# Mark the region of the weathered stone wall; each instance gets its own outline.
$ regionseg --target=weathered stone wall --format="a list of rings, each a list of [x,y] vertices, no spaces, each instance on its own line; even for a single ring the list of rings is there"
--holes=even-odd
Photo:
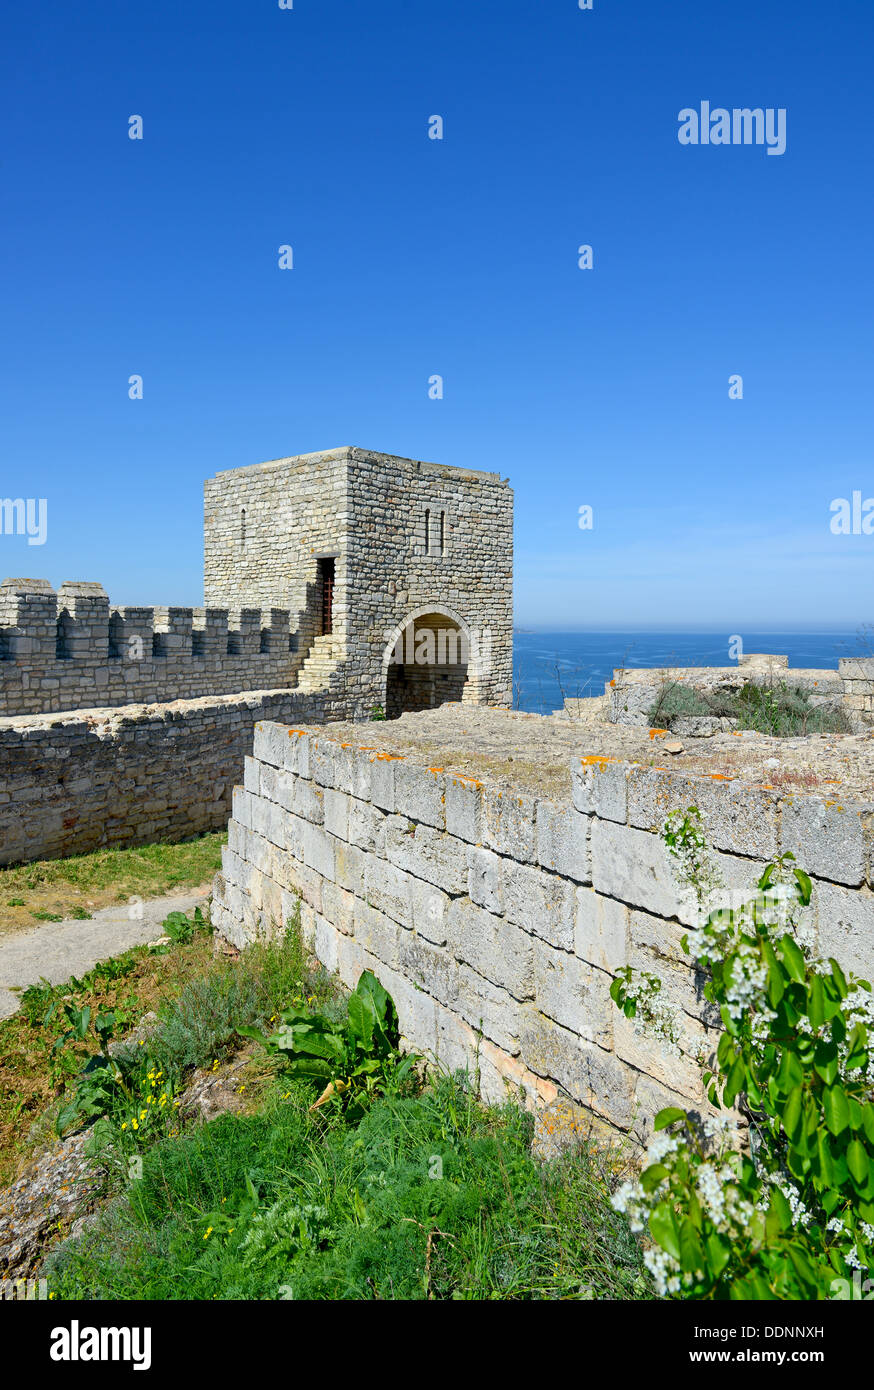
[[[768,857],[791,848],[814,878],[813,922],[820,952],[869,977],[874,969],[874,858],[870,808],[594,757],[574,759],[572,805],[504,791],[393,756],[264,721],[255,728],[254,754],[246,759],[244,785],[235,790],[223,871],[216,879],[213,918],[219,932],[238,945],[287,923],[300,896],[304,930],[318,957],[352,986],[363,968],[372,968],[394,996],[408,1042],[452,1067],[479,1065],[484,1094],[499,1097],[507,1080],[538,1105],[581,1105],[614,1127],[644,1137],[647,1119],[666,1103],[702,1102],[698,1067],[686,1058],[665,1055],[613,1006],[608,990],[616,968],[627,963],[660,974],[666,998],[683,1012],[691,1032],[716,1039],[715,1024],[679,942],[692,913],[676,887],[658,831],[671,808],[693,804],[701,807],[728,889],[751,888]]]
[[[343,717],[344,707],[323,697],[278,690],[115,710],[102,708],[64,714],[21,717],[0,722],[0,864],[85,853],[105,845],[123,846],[181,839],[225,826],[230,812],[232,788],[242,775],[244,755],[252,747],[253,727],[260,718],[327,719]]]
[[[361,714],[386,701],[386,648],[407,622],[434,612],[472,637],[473,658],[468,664],[465,699],[509,706],[512,687],[512,490],[497,474],[460,469],[351,448],[345,448],[223,472],[205,484],[205,602],[213,603],[271,602],[291,610],[303,644],[317,631],[318,559],[327,555],[335,558],[334,626],[327,686],[345,692]]]
[[[112,607],[100,583],[67,582],[56,593],[46,580],[9,579],[0,584],[0,716],[168,701],[291,686],[309,649],[289,640],[289,610],[265,608]]]
[[[852,728],[860,730],[874,723],[874,659],[840,659],[838,670],[789,667],[786,655],[748,654],[734,667],[636,668],[615,670],[613,677],[604,687],[609,704],[608,719],[613,723],[636,727],[648,727],[661,699],[675,687],[681,687],[705,697],[739,690],[746,684],[771,685],[783,683],[806,694],[811,707],[845,712]],[[673,721],[675,732],[695,734],[731,727],[731,719],[693,717]],[[582,702],[570,699],[565,701],[566,708],[573,714]],[[710,730],[701,726],[713,725]]]

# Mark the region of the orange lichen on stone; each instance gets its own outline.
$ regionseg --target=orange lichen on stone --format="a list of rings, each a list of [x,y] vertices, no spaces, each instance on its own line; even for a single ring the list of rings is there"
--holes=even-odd
[[[651,728],[649,731],[649,737],[651,741],[658,737],[666,737],[668,733],[668,730],[656,728]]]
[[[388,761],[400,761],[404,760],[403,755],[396,755],[380,750],[375,753],[375,757],[377,760]]]
[[[619,761],[615,758],[604,755],[589,754],[580,758],[581,765],[601,765]]]

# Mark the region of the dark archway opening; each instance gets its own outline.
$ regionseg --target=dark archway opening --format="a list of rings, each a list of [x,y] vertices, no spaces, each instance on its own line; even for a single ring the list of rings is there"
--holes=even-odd
[[[388,719],[397,718],[403,713],[430,709],[446,703],[461,701],[468,674],[468,654],[465,636],[458,624],[444,614],[429,613],[410,620],[398,639],[388,665],[385,712]]]

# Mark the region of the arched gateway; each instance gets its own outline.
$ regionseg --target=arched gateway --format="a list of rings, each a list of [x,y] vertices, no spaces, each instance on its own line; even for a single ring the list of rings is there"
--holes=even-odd
[[[383,682],[386,718],[395,718],[405,712],[433,708],[445,703],[469,698],[477,684],[482,657],[468,624],[454,611],[443,605],[430,604],[421,607],[410,614],[392,630],[383,656]]]

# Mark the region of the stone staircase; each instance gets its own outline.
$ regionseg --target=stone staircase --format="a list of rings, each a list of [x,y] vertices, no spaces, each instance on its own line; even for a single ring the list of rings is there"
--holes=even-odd
[[[303,692],[315,692],[327,688],[332,674],[340,664],[341,654],[341,641],[336,635],[328,634],[315,637],[307,655],[298,672],[297,689]]]

